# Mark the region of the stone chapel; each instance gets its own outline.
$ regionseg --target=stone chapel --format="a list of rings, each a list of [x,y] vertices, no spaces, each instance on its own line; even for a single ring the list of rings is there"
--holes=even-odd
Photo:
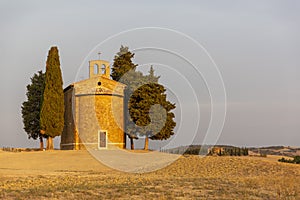
[[[63,132],[61,136],[61,141],[60,148],[64,150],[95,149],[103,149],[126,148],[126,136],[124,132],[124,93],[125,85],[114,80],[110,79],[110,67],[108,61],[100,60],[89,61],[89,78],[72,84],[64,89],[65,115],[64,114],[65,123]]]

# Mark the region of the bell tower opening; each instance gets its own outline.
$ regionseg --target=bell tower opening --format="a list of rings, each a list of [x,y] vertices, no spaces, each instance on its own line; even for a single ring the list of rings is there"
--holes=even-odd
[[[104,75],[106,74],[106,66],[103,64],[101,67],[101,74]]]
[[[96,63],[94,66],[94,70],[93,68],[94,72],[94,74],[98,74],[99,72],[99,67]]]
[[[91,78],[97,76],[103,76],[107,78],[110,78],[110,66],[108,61],[102,60],[91,60],[93,61],[89,61],[89,78]]]

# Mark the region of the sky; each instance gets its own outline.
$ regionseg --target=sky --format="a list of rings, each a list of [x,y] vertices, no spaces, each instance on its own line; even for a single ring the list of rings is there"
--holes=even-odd
[[[38,147],[38,141],[28,140],[23,127],[21,112],[21,103],[26,100],[26,85],[30,83],[30,77],[39,70],[45,70],[46,55],[51,46],[57,45],[59,49],[61,65],[65,87],[78,80],[86,78],[89,59],[97,59],[97,50],[101,51],[101,59],[112,61],[121,44],[128,46],[135,54],[135,62],[140,65],[139,70],[146,72],[152,63],[157,75],[161,76],[160,81],[167,86],[169,99],[176,103],[176,136],[158,146],[171,143],[175,146],[201,143],[205,137],[213,137],[207,143],[227,144],[241,146],[260,146],[275,145],[300,146],[300,62],[299,58],[300,46],[300,2],[291,0],[280,1],[276,0],[222,1],[156,1],[62,1],[19,1],[1,0],[0,5],[0,91],[1,95],[0,114],[0,147]],[[59,138],[55,138],[55,146],[59,147]],[[220,123],[224,114],[224,124]],[[143,145],[140,140],[137,145]]]

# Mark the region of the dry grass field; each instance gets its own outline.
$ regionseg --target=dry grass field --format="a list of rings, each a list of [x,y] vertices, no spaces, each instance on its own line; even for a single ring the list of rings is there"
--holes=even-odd
[[[214,157],[184,156],[165,168],[149,173],[127,173],[108,168],[96,160],[87,151],[60,151],[38,152],[20,152],[16,153],[0,151],[0,199],[225,199],[300,199],[300,165],[277,162],[278,157],[269,157],[265,158],[255,157]]]

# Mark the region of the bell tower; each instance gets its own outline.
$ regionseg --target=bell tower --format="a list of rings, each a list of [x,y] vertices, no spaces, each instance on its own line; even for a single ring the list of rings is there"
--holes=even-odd
[[[103,76],[107,78],[110,78],[110,69],[109,62],[104,60],[92,60],[90,61],[89,62],[89,78],[91,78],[97,76]]]

